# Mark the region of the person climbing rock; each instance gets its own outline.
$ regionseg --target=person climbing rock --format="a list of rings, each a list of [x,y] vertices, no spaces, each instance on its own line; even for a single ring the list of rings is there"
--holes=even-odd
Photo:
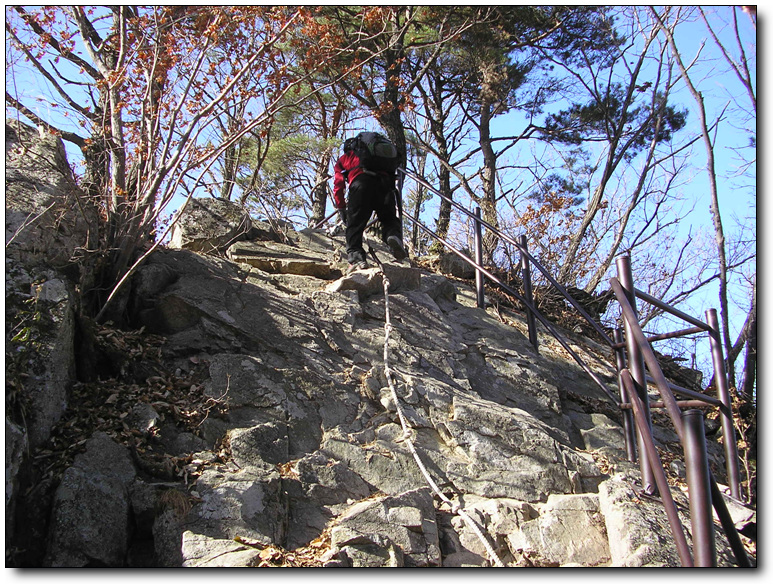
[[[342,155],[334,165],[334,187],[333,194],[336,207],[342,220],[346,226],[346,238],[349,272],[368,267],[366,256],[362,243],[364,231],[374,211],[382,226],[382,238],[395,258],[402,261],[407,255],[402,242],[402,223],[396,212],[395,172],[400,160],[396,148],[384,137],[374,132],[363,132],[345,141]],[[345,196],[347,181],[348,185],[348,205]]]

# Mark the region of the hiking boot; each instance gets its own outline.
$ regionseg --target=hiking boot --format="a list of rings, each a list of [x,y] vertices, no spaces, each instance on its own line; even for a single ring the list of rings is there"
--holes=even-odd
[[[365,260],[360,260],[350,265],[347,271],[347,275],[359,270],[363,270],[368,268],[368,264]]]
[[[398,236],[392,235],[387,238],[387,243],[394,258],[399,261],[404,259],[408,257],[402,242]]]

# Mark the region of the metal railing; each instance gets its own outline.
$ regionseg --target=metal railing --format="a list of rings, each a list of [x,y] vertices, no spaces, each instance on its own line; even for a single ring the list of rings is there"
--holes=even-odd
[[[727,510],[724,499],[709,468],[704,427],[704,413],[696,407],[715,407],[719,410],[722,423],[727,475],[732,497],[741,500],[739,464],[732,417],[732,411],[715,310],[706,311],[708,323],[702,322],[635,288],[633,283],[630,256],[617,257],[618,277],[610,279],[610,285],[621,307],[626,333],[626,344],[619,342],[622,335],[618,330],[614,347],[619,371],[621,397],[625,416],[628,403],[632,406],[637,434],[633,437],[633,424],[624,424],[625,438],[630,461],[634,442],[639,443],[640,463],[645,493],[656,495],[659,491],[668,512],[670,495],[659,479],[662,468],[649,432],[652,423],[644,364],[650,372],[662,400],[660,406],[666,410],[683,447],[688,487],[695,565],[702,566],[716,566],[716,558],[712,506],[717,515],[739,565],[745,567],[750,565],[743,545]],[[635,298],[648,301],[660,308],[693,324],[694,328],[656,336],[655,340],[694,333],[696,328],[709,334],[714,365],[718,399],[680,388],[695,399],[679,403],[674,396],[675,387],[666,380],[650,343],[653,337],[647,338],[639,325]],[[692,557],[688,560],[680,548],[680,555],[683,565],[692,565]],[[674,534],[678,547],[680,539],[674,529]],[[627,351],[628,361],[626,366],[623,350]]]
[[[618,277],[610,280],[611,288],[621,307],[625,334],[618,328],[611,337],[528,251],[526,236],[517,241],[481,218],[479,207],[472,212],[438,191],[424,179],[400,168],[400,191],[407,176],[473,220],[475,259],[469,257],[414,217],[402,215],[454,254],[473,267],[476,275],[476,299],[478,307],[485,308],[484,284],[487,279],[524,304],[530,342],[538,352],[537,319],[622,412],[626,452],[631,462],[636,462],[638,452],[644,492],[653,496],[659,494],[666,510],[682,566],[716,566],[712,505],[739,565],[747,568],[750,563],[719,488],[709,468],[702,412],[699,408],[718,408],[721,418],[728,480],[732,497],[741,500],[739,461],[732,416],[732,409],[715,309],[707,311],[705,323],[635,288],[633,284],[630,257],[626,255],[617,258]],[[556,328],[535,306],[531,278],[532,265],[593,328],[610,349],[615,363],[620,395],[618,400],[599,378],[562,337]],[[709,334],[718,399],[668,383],[651,346],[652,342],[704,332]],[[651,432],[653,407],[665,409],[677,431],[684,452],[695,560],[691,555]],[[520,253],[523,293],[517,292],[483,266],[483,228],[488,229],[500,239],[516,247]],[[691,328],[646,337],[639,324],[636,303],[637,298],[686,321]],[[662,401],[650,403],[647,388],[649,382],[655,383]],[[674,392],[690,399],[677,402]]]
[[[522,303],[525,308],[529,339],[535,350],[539,351],[536,320],[539,321],[614,404],[618,404],[618,400],[609,390],[599,377],[570,346],[556,328],[536,307],[533,296],[530,266],[535,266],[546,279],[580,314],[594,329],[609,346],[613,343],[602,326],[589,316],[583,308],[528,251],[526,243],[526,236],[521,236],[521,241],[517,241],[481,218],[479,208],[472,212],[457,202],[441,193],[426,181],[414,174],[401,168],[399,171],[401,180],[400,189],[402,189],[402,178],[408,177],[420,184],[462,213],[474,220],[474,232],[480,234],[483,228],[488,229],[498,237],[516,247],[520,252],[524,290],[523,294],[506,284],[482,265],[482,234],[475,236],[476,244],[475,257],[481,261],[473,260],[419,221],[405,214],[402,219],[408,219],[451,252],[473,267],[476,273],[476,295],[478,307],[484,309],[484,283],[487,279]],[[600,365],[609,368],[606,363]],[[612,376],[616,372],[610,369]]]

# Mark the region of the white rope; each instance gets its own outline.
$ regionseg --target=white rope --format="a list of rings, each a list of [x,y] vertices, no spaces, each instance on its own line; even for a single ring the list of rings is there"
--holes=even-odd
[[[389,339],[392,328],[389,305],[389,281],[381,263],[371,248],[370,252],[378,264],[382,276],[385,299],[385,322],[384,359],[384,373],[399,417],[403,432],[403,437],[421,472],[427,482],[440,499],[451,507],[452,512],[459,515],[476,534],[486,549],[493,563],[498,567],[505,567],[495,551],[477,524],[460,506],[449,499],[440,489],[430,475],[422,461],[412,442],[410,428],[404,414],[397,394],[391,369],[389,365]]]

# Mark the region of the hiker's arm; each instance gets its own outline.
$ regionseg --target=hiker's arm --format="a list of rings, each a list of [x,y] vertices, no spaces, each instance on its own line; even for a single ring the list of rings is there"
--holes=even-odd
[[[345,186],[346,182],[345,175],[345,170],[342,163],[342,159],[340,157],[334,167],[334,185],[333,196],[336,208],[339,209],[345,209],[346,205],[345,196]]]

